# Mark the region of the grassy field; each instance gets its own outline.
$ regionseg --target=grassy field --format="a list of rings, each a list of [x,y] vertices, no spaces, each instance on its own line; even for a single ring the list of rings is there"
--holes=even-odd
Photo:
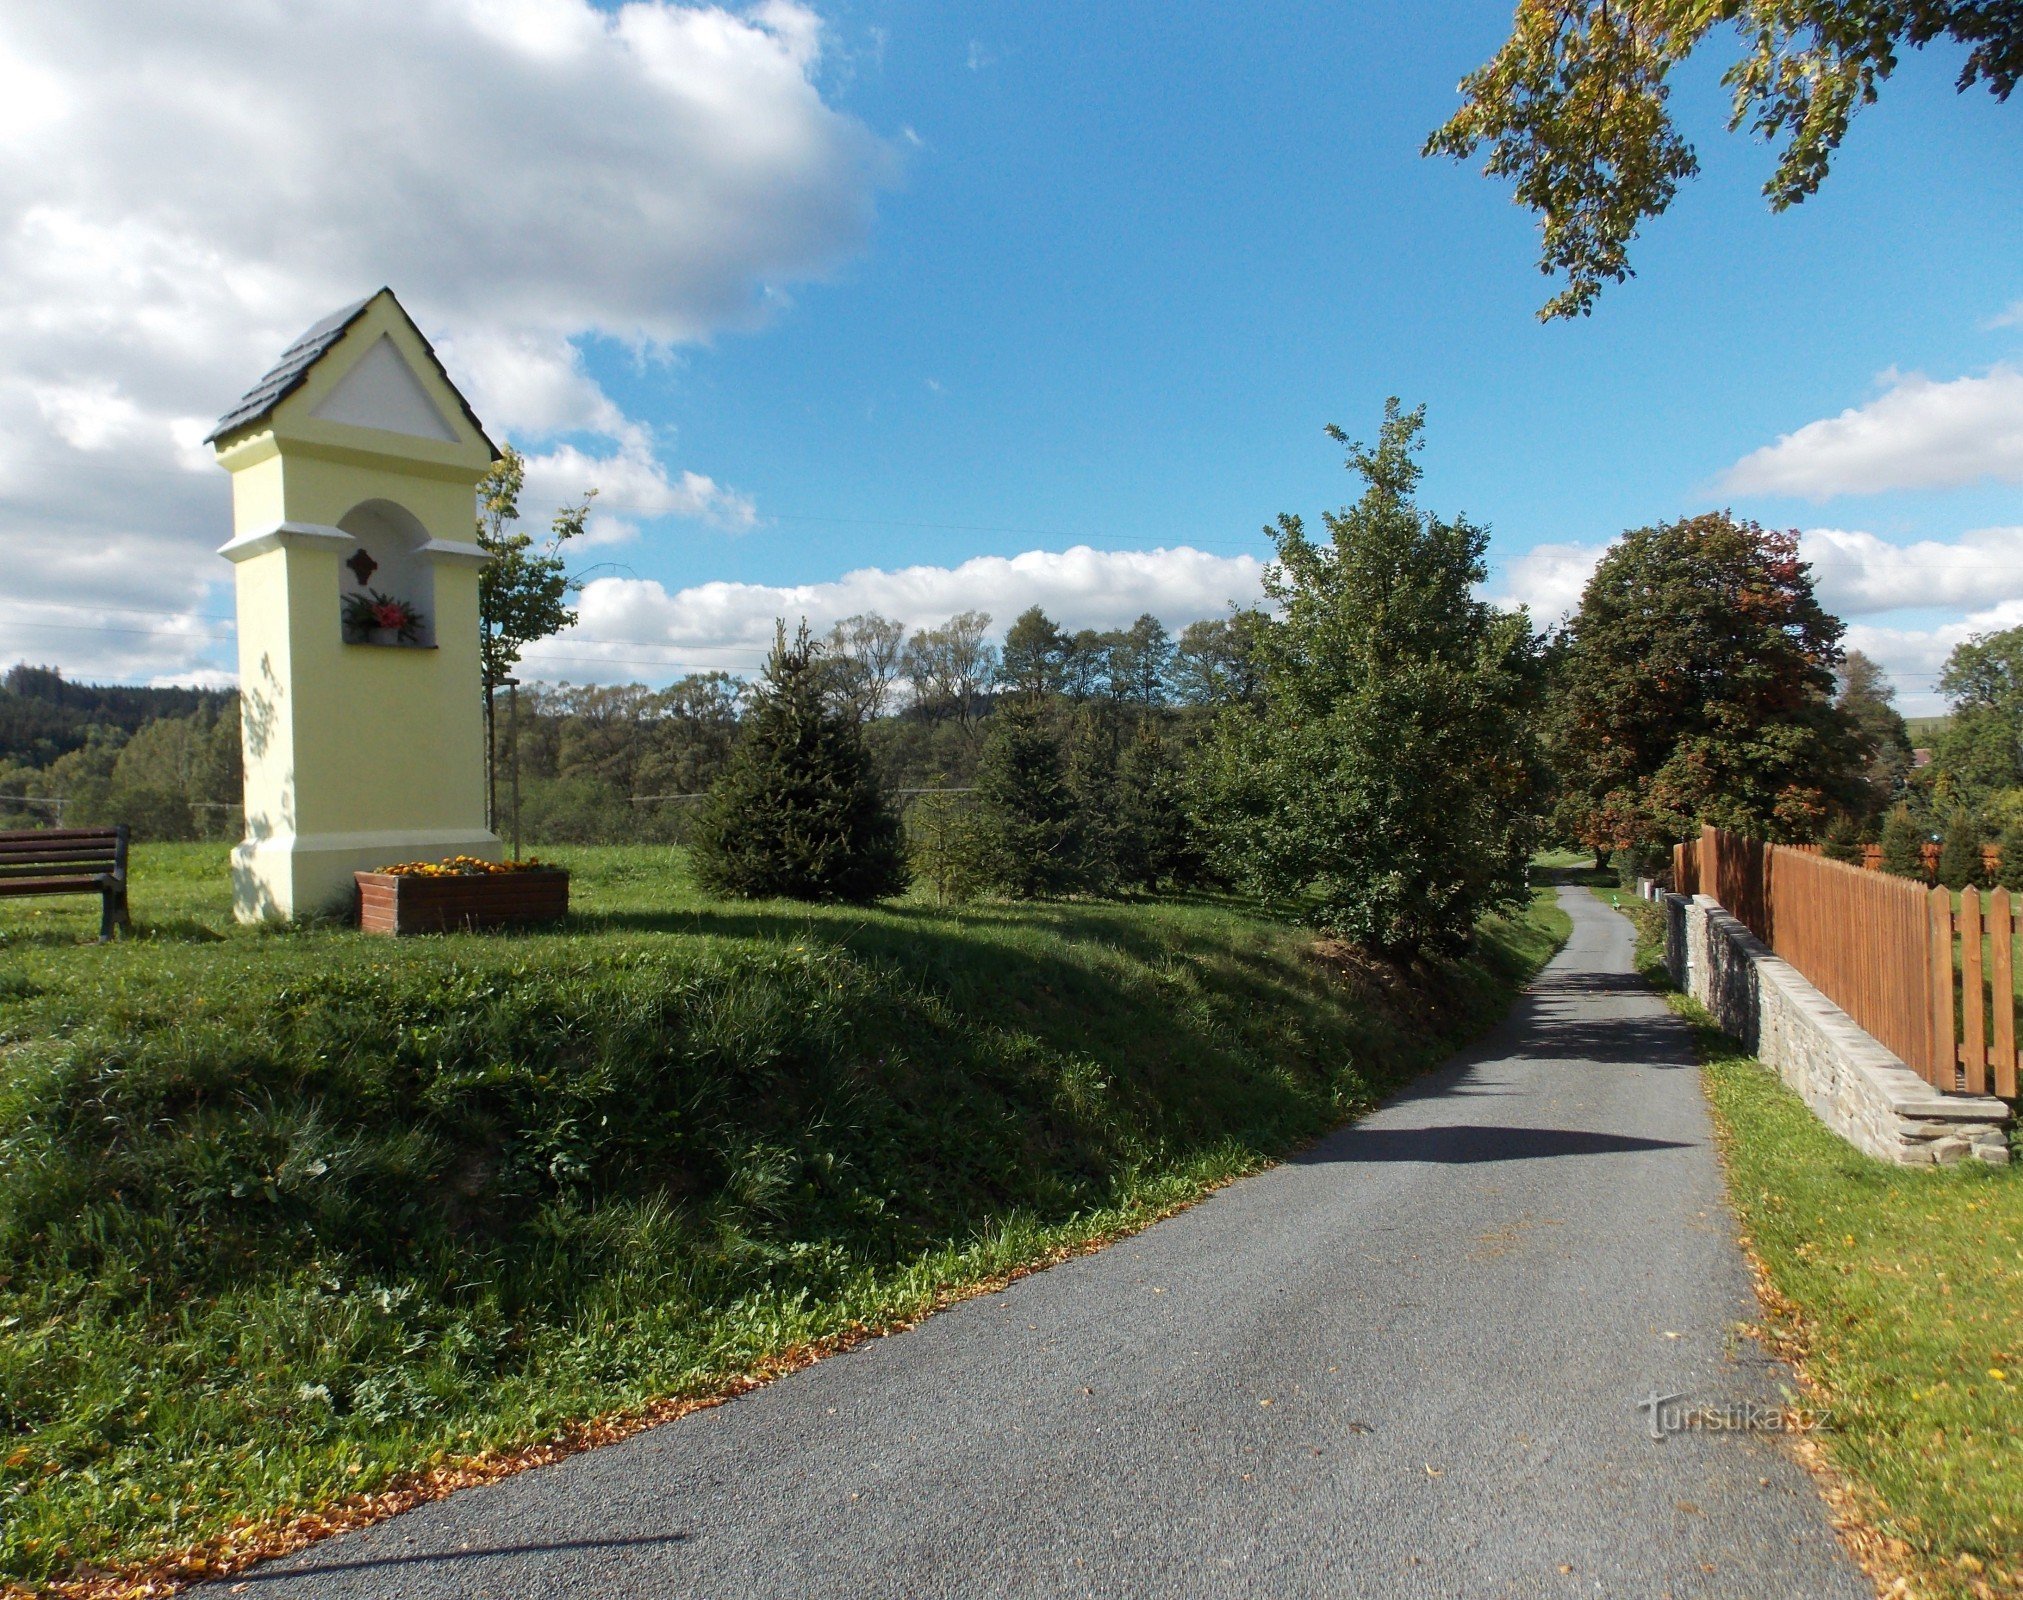
[[[137,849],[132,894],[140,938],[98,947],[92,902],[0,903],[0,1580],[40,1586],[109,1566],[192,1576],[272,1544],[290,1514],[406,1492],[421,1472],[457,1474],[595,1419],[716,1392],[798,1350],[916,1317],[956,1292],[1138,1226],[1349,1118],[1491,1020],[1566,931],[1556,907],[1489,925],[1477,956],[1400,975],[1317,959],[1310,938],[1237,901],[1210,897],[944,911],[916,901],[871,910],[712,902],[694,893],[674,851],[570,848],[577,913],[563,932],[386,941],[335,928],[280,933],[232,926],[219,846]]]
[[[1910,1578],[1910,1594],[1949,1596],[2023,1595],[2023,1165],[1911,1171],[1867,1158],[1826,1129],[1790,1090],[1695,1013],[1705,1084],[1723,1142],[1731,1199],[1777,1298],[1771,1310],[1836,1418],[1837,1429],[1822,1436],[1830,1459],[1854,1484],[1854,1506],[1877,1536],[1869,1550]],[[1662,984],[1655,911],[1639,903],[1640,964]]]

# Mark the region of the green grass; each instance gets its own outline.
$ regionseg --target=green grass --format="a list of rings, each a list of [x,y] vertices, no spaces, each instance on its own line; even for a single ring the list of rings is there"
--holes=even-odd
[[[2023,1594],[2023,1166],[1907,1170],[1867,1158],[1828,1130],[1776,1076],[1707,1024],[1704,1012],[1674,998],[1696,1021],[1705,1084],[1723,1139],[1731,1201],[1776,1293],[1795,1306],[1805,1368],[1835,1415],[1837,1430],[1824,1436],[1829,1457],[1871,1498],[1870,1519],[1913,1569],[1915,1592],[1937,1595]],[[1639,903],[1640,966],[1663,984],[1656,912]]]
[[[0,903],[0,1584],[144,1562],[401,1481],[406,1474],[551,1438],[573,1422],[712,1391],[785,1351],[916,1316],[952,1292],[1139,1225],[1353,1116],[1492,1019],[1568,929],[1543,896],[1527,918],[1488,924],[1478,955],[1393,979],[1316,960],[1309,938],[1238,901],[1210,896],[947,911],[914,901],[868,910],[705,900],[669,849],[567,849],[579,911],[564,932],[383,941],[340,929],[259,932],[230,924],[221,847],[137,849],[132,880],[139,938],[99,947],[92,902]]]

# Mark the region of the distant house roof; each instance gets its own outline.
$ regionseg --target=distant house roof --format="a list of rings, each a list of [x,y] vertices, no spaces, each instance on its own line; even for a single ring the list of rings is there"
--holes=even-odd
[[[303,382],[310,370],[339,340],[381,294],[389,295],[417,336],[461,408],[464,417],[497,456],[497,450],[462,393],[448,377],[428,340],[414,325],[389,289],[384,288],[318,321],[287,348],[276,364],[221,418],[203,442],[210,444],[267,418],[279,404]]]

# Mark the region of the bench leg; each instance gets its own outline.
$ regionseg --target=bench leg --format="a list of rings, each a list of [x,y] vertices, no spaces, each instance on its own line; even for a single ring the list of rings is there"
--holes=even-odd
[[[116,933],[130,931],[130,921],[125,889],[102,891],[102,916],[100,942],[110,941]]]

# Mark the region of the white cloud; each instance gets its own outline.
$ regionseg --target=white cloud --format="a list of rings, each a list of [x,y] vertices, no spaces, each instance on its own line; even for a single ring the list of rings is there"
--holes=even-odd
[[[1937,715],[1949,709],[1935,685],[1948,656],[1958,644],[1975,635],[2023,625],[2023,600],[2010,599],[1927,628],[1895,628],[1860,621],[1849,626],[1844,642],[1846,648],[1870,655],[1884,667],[1898,691],[1898,709],[1907,716]]]
[[[1544,628],[1561,622],[1579,607],[1582,592],[1606,546],[1556,543],[1541,544],[1500,564],[1488,587],[1491,599],[1503,606],[1528,606],[1534,628]]]
[[[749,673],[762,661],[778,618],[792,626],[803,616],[818,633],[843,616],[874,610],[915,628],[939,623],[960,610],[989,611],[999,633],[1027,606],[1038,605],[1070,629],[1123,626],[1149,611],[1173,628],[1260,598],[1262,562],[1251,556],[1221,557],[1187,547],[1105,552],[1081,545],[1060,552],[1032,551],[1011,557],[977,557],[953,567],[866,568],[829,582],[784,586],[715,581],[669,593],[657,582],[631,578],[596,578],[580,596],[578,628],[529,650],[528,669],[552,680],[659,678],[712,668]]]
[[[1925,540],[1895,545],[1868,532],[1826,528],[1803,530],[1800,535],[1800,555],[1811,565],[1816,590],[1824,607],[1843,618],[1906,609],[1982,608],[2004,600],[2023,599],[2023,527],[2000,527],[1971,531],[1954,540]],[[1607,547],[1602,545],[1543,544],[1503,562],[1489,589],[1501,604],[1528,604],[1536,625],[1552,623],[1576,610],[1587,580]]]
[[[1869,404],[1809,424],[1744,457],[1724,474],[1718,486],[1726,493],[1792,495],[1819,501],[1840,494],[1957,487],[1989,479],[2023,483],[2023,371],[1999,364],[1982,376],[1937,383],[1919,374],[1884,373],[1885,392]]]
[[[2023,527],[2000,527],[1969,532],[1952,541],[1923,540],[1907,545],[1891,544],[1870,533],[1827,528],[1808,530],[1801,535],[1801,554],[1812,565],[1815,583],[1823,603],[1838,615],[1851,616],[1908,608],[1984,607],[2002,600],[2023,599]]]
[[[1908,715],[1936,714],[1946,708],[1933,686],[1950,650],[1968,636],[2023,623],[2023,526],[1970,531],[1955,540],[1924,540],[1897,546],[1866,532],[1824,528],[1802,531],[1799,553],[1812,566],[1816,592],[1825,608],[1850,622],[1843,643],[1878,660],[1899,690],[1900,706]],[[1556,621],[1577,608],[1582,589],[1606,546],[1551,543],[1505,561],[1488,588],[1502,604],[1528,603],[1536,626]],[[1941,622],[1892,627],[1884,620],[1890,613],[1952,611],[1960,614]]]
[[[219,609],[225,572],[210,554],[229,528],[225,482],[197,440],[304,325],[385,282],[395,286],[496,433],[546,446],[530,501],[598,483],[607,527],[675,514],[746,526],[750,503],[704,474],[664,463],[660,441],[616,405],[585,371],[575,341],[599,335],[661,362],[680,345],[763,322],[792,282],[822,275],[861,247],[896,157],[817,89],[823,25],[808,5],[772,0],[743,11],[677,0],[637,0],[610,12],[579,0],[168,0],[141,8],[84,0],[0,9],[0,489],[0,539],[9,560],[8,598]],[[175,673],[205,664],[170,637],[150,656],[107,640],[62,655],[85,671]],[[0,604],[0,660],[33,642],[13,637]]]
[[[1990,330],[2011,327],[2023,327],[2023,298],[2012,303],[2004,310],[1988,320],[1983,326]]]

